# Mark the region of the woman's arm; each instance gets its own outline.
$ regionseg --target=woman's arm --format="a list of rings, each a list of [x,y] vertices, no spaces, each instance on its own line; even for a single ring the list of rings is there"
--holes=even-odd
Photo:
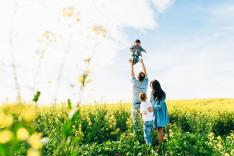
[[[154,98],[153,94],[151,94],[150,101],[152,104],[154,109],[158,110],[162,108],[161,105],[161,101],[163,101],[162,99],[159,103],[158,105],[158,101],[155,101]]]
[[[147,110],[149,112],[153,112],[153,111],[152,107],[148,107]]]
[[[161,109],[162,108],[161,105],[155,105],[154,109],[155,108],[157,110]]]
[[[163,99],[161,101],[160,99],[159,105],[158,103],[155,107],[157,111],[158,110],[162,108],[162,106],[165,102],[165,100]]]

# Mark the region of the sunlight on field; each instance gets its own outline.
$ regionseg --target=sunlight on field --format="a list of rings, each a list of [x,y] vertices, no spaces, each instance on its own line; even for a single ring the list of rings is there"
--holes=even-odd
[[[189,100],[171,100],[167,101],[168,108],[170,114],[170,111],[178,110],[187,111],[198,111],[205,112],[203,111],[210,112],[234,112],[234,99],[193,99]],[[129,103],[116,103],[110,104],[106,103],[108,104],[101,104],[82,106],[81,109],[88,109],[90,110],[94,109],[94,110],[98,108],[96,107],[105,108],[111,110],[121,109],[128,110],[130,111],[131,107],[131,104]]]
[[[169,100],[168,99],[167,104],[169,111],[169,113],[178,110],[188,112],[213,112],[211,113],[220,112],[234,112],[234,99],[222,98],[218,98],[220,99],[201,99],[181,100]],[[50,106],[44,106],[34,107],[33,105],[29,104],[24,104],[6,103],[8,104],[4,104],[0,107],[2,108],[10,112],[10,113],[15,112],[20,112],[26,108],[28,109],[31,108],[37,108],[37,111],[49,111],[53,109],[55,112],[55,110],[59,112],[59,111],[63,110],[64,111],[69,111],[68,107],[67,109],[67,104],[54,105]],[[80,106],[81,111],[89,110],[92,111],[96,111],[94,110],[103,108],[106,109],[110,111],[121,110],[130,111],[131,107],[131,104],[126,102],[121,102],[117,103],[111,103],[99,104],[101,103],[94,104],[88,105],[90,104]]]
[[[197,99],[193,100],[178,100],[168,101],[169,112],[171,110],[177,109],[181,109],[185,111],[201,111],[220,112],[225,111],[230,112],[234,112],[234,99]]]

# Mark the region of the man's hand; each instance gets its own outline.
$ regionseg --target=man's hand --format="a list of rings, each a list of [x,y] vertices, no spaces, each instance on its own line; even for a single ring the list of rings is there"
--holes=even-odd
[[[142,57],[140,61],[142,63],[144,63],[144,61]]]

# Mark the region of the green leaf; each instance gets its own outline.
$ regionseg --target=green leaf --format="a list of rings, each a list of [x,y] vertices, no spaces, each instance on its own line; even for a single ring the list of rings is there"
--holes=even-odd
[[[69,108],[71,111],[72,107],[72,103],[70,99],[69,98],[67,102],[68,106],[68,110]]]
[[[38,102],[41,92],[39,91],[38,90],[34,96],[33,100],[35,103]]]

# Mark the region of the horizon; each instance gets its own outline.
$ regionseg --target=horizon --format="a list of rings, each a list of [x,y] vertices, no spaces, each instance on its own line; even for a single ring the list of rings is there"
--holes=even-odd
[[[4,101],[0,103],[2,106],[11,104],[16,105],[21,104],[25,105],[29,105],[34,104],[38,106],[48,106],[56,104],[56,106],[63,106],[68,104],[68,98],[67,100],[58,102],[56,103],[50,102],[52,103],[41,103],[40,100],[37,102],[36,103],[32,101],[23,101],[23,100],[19,102],[20,101],[15,100],[11,101]],[[118,101],[108,101],[110,102],[103,101],[99,101],[85,102],[79,103],[79,107],[80,106],[85,106],[102,105],[120,105],[124,104],[131,105],[131,100],[120,100]],[[213,101],[222,100],[222,101],[229,100],[234,100],[234,98],[226,98],[218,97],[216,98],[197,98],[179,99],[166,99],[167,102],[174,102],[183,101],[183,102],[190,101],[194,101],[192,102],[199,101],[204,101],[215,100]],[[72,107],[76,106],[78,103],[73,101],[71,101],[72,105]]]

